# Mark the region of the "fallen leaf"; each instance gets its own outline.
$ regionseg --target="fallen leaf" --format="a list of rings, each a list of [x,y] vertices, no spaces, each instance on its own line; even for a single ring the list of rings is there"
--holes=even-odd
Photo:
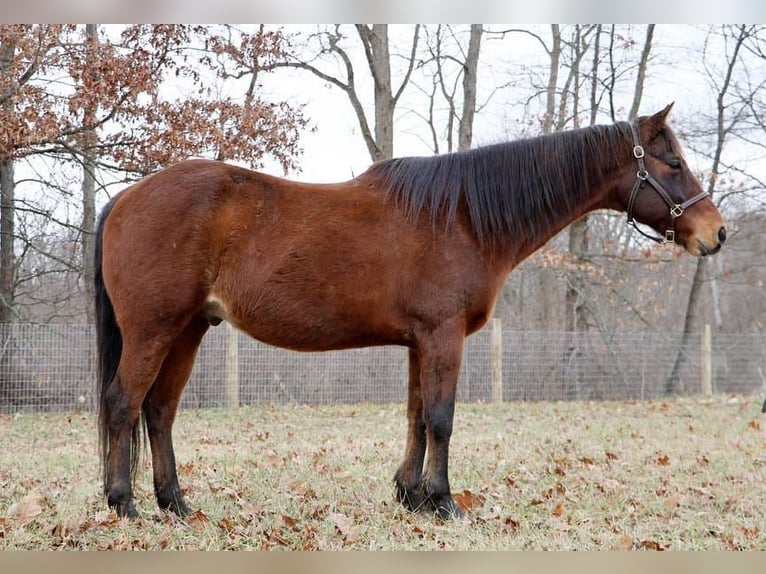
[[[657,463],[658,464],[662,466],[666,466],[670,465],[670,460],[667,454],[661,453],[658,457],[656,461]]]
[[[743,526],[738,527],[738,529],[745,537],[747,540],[751,541],[759,539],[761,532],[760,528],[756,527],[750,528]]]
[[[518,530],[519,524],[516,520],[509,516],[504,519],[504,526],[507,531],[511,532],[515,532]]]
[[[94,522],[96,526],[111,526],[117,524],[120,520],[120,519],[115,510],[111,508],[97,512],[94,518]]]
[[[344,514],[340,513],[331,513],[327,516],[333,524],[337,531],[342,535],[346,535],[351,529],[353,522],[351,518]]]
[[[454,494],[453,497],[456,503],[461,510],[468,511],[478,508],[484,505],[486,498],[483,494],[474,495],[470,490],[463,490],[462,493]]]
[[[203,511],[198,509],[186,517],[184,521],[186,524],[194,529],[199,531],[205,528],[206,525],[209,521],[209,519]]]
[[[655,540],[651,539],[641,540],[640,545],[641,547],[648,550],[659,551],[663,551],[668,549],[670,545],[665,545]]]
[[[244,518],[249,519],[254,519],[259,517],[263,515],[264,511],[264,507],[260,505],[254,504],[244,500],[241,500],[239,504],[240,504],[241,509],[239,514]]]
[[[674,509],[680,506],[680,497],[679,493],[674,493],[667,497],[664,501],[664,505],[669,509]]]
[[[19,528],[23,528],[35,520],[36,517],[42,513],[41,498],[40,494],[35,492],[31,492],[10,508],[8,512],[8,517],[12,519],[15,526]]]
[[[289,528],[295,531],[301,530],[298,526],[298,519],[285,515],[281,515],[280,518],[283,523]]]
[[[618,537],[612,545],[611,549],[614,550],[622,550],[620,551],[631,550],[633,547],[633,539],[626,534],[622,534],[622,535]]]
[[[289,546],[289,541],[282,536],[281,532],[276,530],[272,530],[269,534],[268,538],[268,542],[269,542],[271,546],[277,545],[282,546]],[[268,546],[264,549],[268,549]]]
[[[553,508],[552,514],[557,517],[561,517],[563,515],[564,511],[564,504],[562,503],[558,503],[554,509]]]
[[[748,427],[753,430],[760,431],[760,426],[759,422],[755,420],[751,420],[748,424]]]
[[[605,454],[607,459],[611,461],[617,460],[620,458],[619,457],[616,453],[608,451],[606,451]]]

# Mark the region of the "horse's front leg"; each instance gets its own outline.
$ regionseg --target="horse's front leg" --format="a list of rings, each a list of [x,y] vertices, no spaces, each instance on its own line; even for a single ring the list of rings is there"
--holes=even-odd
[[[424,503],[443,518],[458,517],[461,513],[451,496],[448,473],[449,444],[452,432],[457,382],[462,358],[464,329],[460,328],[444,329],[436,330],[419,342],[420,391],[427,448],[425,465],[418,490]]]

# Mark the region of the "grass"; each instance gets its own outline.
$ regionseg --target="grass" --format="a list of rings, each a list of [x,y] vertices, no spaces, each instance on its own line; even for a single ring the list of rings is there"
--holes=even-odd
[[[184,521],[159,511],[153,499],[149,461],[142,465],[135,492],[141,517],[134,521],[120,520],[106,508],[100,488],[94,415],[24,414],[0,416],[0,549],[234,549],[527,549],[643,549],[647,550],[766,549],[766,438],[758,398],[719,396],[650,402],[554,402],[458,405],[451,449],[450,482],[467,517],[446,522],[426,513],[411,514],[395,503],[391,479],[402,454],[405,431],[404,405],[272,406],[180,412],[174,431],[180,479],[191,505],[200,510]]]

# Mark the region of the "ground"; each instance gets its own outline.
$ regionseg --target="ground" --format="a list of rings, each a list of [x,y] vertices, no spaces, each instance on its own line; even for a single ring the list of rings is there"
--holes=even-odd
[[[226,410],[181,411],[174,430],[180,479],[195,513],[184,521],[159,511],[153,498],[148,457],[142,465],[136,485],[139,520],[119,520],[101,497],[95,419],[93,414],[21,414],[0,416],[0,549],[494,549],[616,549],[621,550],[766,549],[766,416],[760,414],[761,397],[726,396],[658,401],[596,402],[549,402],[458,405],[450,455],[450,482],[466,517],[446,522],[426,513],[410,514],[394,501],[392,478],[403,452],[406,423],[404,405],[260,406]]]

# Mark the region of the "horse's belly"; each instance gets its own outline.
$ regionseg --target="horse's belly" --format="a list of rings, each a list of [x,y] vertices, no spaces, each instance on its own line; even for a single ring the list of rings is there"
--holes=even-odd
[[[300,297],[285,297],[261,298],[238,305],[226,304],[219,296],[211,295],[203,315],[226,320],[255,339],[271,345],[298,351],[323,351],[393,344],[408,344],[406,329],[395,320],[395,313],[385,310],[385,305],[371,305],[367,302],[345,300],[345,303]]]

